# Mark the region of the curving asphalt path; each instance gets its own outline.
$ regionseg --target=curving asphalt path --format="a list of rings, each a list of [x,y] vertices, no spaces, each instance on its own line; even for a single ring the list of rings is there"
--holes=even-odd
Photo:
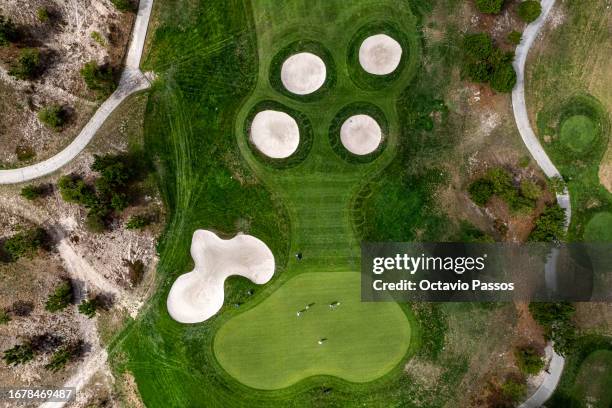
[[[0,170],[0,184],[14,184],[24,182],[47,175],[56,171],[71,161],[86,147],[109,116],[127,97],[136,92],[146,89],[150,86],[149,80],[140,70],[139,66],[142,55],[152,8],[153,0],[140,0],[139,7],[132,33],[132,37],[125,63],[125,67],[116,90],[98,109],[76,138],[63,150],[54,156],[41,162],[25,167],[7,170]]]
[[[527,148],[538,165],[549,178],[562,176],[545,152],[531,127],[526,107],[525,96],[525,64],[530,49],[556,0],[541,0],[542,12],[539,18],[527,26],[523,33],[522,40],[517,47],[513,64],[517,75],[517,83],[512,93],[512,102],[515,121],[520,134]],[[546,349],[548,355],[552,355],[543,381],[539,388],[526,400],[518,408],[541,408],[554,392],[557,386],[564,368],[564,357],[556,353],[550,343]],[[556,196],[558,204],[566,211],[566,228],[571,220],[571,202],[567,188],[561,193]],[[547,286],[556,286],[556,276],[550,276],[546,275]],[[546,267],[556,264],[557,254],[553,253]]]

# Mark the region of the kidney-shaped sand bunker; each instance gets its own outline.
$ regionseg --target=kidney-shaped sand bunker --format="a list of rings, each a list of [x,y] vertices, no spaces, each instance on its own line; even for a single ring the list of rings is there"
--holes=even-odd
[[[357,114],[349,117],[342,125],[340,131],[340,136],[343,146],[350,152],[357,155],[366,155],[375,151],[382,141],[382,132],[378,123],[371,116],[363,114]]]
[[[365,39],[362,43],[359,50],[359,60],[360,64],[365,71],[371,74],[378,75],[386,75],[392,73],[398,66],[401,60],[402,52],[402,47],[395,39],[385,34],[376,34]]]
[[[270,158],[274,158],[278,159],[287,158],[297,150],[300,141],[299,128],[297,123],[294,118],[282,111],[269,110],[265,110],[256,114],[251,124],[250,135],[250,139],[257,149]]]
[[[303,95],[312,93],[319,89],[325,83],[326,77],[326,67],[324,62],[321,58],[314,54],[305,52],[292,55],[283,62],[281,70],[281,80],[286,89],[294,94]]]
[[[179,276],[171,287],[167,300],[167,308],[170,315],[174,320],[183,323],[197,323],[207,320],[221,309],[224,299],[224,283],[227,277],[237,275],[245,277],[257,284],[263,284],[268,282],[274,274],[275,264],[274,256],[266,244],[253,236],[240,234],[229,240],[220,239],[215,233],[205,230],[196,230],[193,235],[191,249],[191,255],[195,264],[194,270],[190,272]]]

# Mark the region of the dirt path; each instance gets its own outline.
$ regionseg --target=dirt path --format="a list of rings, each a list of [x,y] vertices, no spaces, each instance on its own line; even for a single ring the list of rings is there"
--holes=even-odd
[[[524,31],[521,43],[517,46],[515,58],[513,65],[517,73],[517,83],[512,93],[512,102],[516,125],[527,148],[541,169],[549,178],[562,176],[542,147],[529,122],[525,99],[525,64],[530,49],[556,0],[541,0],[542,13],[538,19],[527,26]],[[554,392],[559,381],[564,367],[564,358],[558,354],[548,345],[549,350],[552,355],[548,368],[544,373],[544,380],[536,392],[522,403],[518,408],[537,408],[542,406]],[[566,225],[568,227],[571,219],[571,204],[567,187],[562,194],[557,194],[557,202],[566,211]],[[554,256],[550,261],[554,264],[556,260]],[[553,286],[556,279],[552,279]]]
[[[150,86],[149,79],[140,70],[139,66],[143,51],[153,0],[140,0],[139,8],[132,34],[132,38],[126,59],[126,65],[121,77],[119,85],[115,91],[98,109],[93,116],[69,146],[51,158],[27,167],[7,170],[0,170],[0,184],[14,184],[31,180],[54,172],[73,160],[89,143],[109,116],[127,97],[136,92],[146,89]]]

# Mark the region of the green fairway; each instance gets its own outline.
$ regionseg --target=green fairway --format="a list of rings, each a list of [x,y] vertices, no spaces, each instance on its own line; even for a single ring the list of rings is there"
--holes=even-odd
[[[358,273],[309,273],[294,277],[259,305],[231,320],[219,330],[214,343],[215,355],[223,367],[236,379],[248,386],[260,389],[275,389],[289,386],[309,376],[318,375],[336,376],[352,382],[367,382],[382,376],[400,362],[409,348],[411,331],[401,307],[394,303],[378,303],[372,304],[360,302],[360,281]],[[299,316],[295,314],[310,304],[314,304]],[[329,304],[337,301],[341,304],[332,309]],[[327,339],[321,344],[317,343],[322,338]]]
[[[564,120],[561,126],[560,134],[561,142],[574,151],[581,153],[587,150],[597,135],[597,129],[595,124],[592,119],[584,115],[574,115]]]
[[[595,214],[589,221],[585,229],[584,235],[585,241],[592,242],[612,242],[612,213],[608,212],[601,212]]]
[[[578,372],[574,385],[573,394],[576,400],[587,402],[589,407],[598,408],[609,408],[612,403],[612,351],[606,350],[598,350],[591,353],[582,363]]]

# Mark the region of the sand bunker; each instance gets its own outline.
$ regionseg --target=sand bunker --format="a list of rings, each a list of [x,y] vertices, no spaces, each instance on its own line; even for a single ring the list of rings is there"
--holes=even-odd
[[[284,61],[281,70],[281,80],[286,89],[295,94],[302,95],[309,94],[317,90],[324,84],[326,77],[326,66],[322,59],[316,55],[311,53],[303,52],[291,56]]]
[[[274,274],[275,262],[273,254],[264,242],[252,236],[240,234],[229,240],[223,240],[212,232],[205,230],[196,230],[193,235],[191,249],[191,255],[195,264],[195,270],[178,277],[171,288],[167,300],[167,308],[170,315],[174,320],[183,323],[197,323],[207,320],[221,309],[224,299],[224,282],[228,276],[237,275],[245,277],[257,284],[263,284],[269,281]]]
[[[382,140],[382,132],[380,126],[372,117],[362,114],[349,117],[342,125],[340,131],[340,135],[341,141],[345,148],[355,155],[365,155],[371,153],[377,149]]]
[[[299,143],[299,129],[295,120],[291,116],[284,112],[271,110],[265,110],[256,114],[251,125],[250,138],[254,145],[265,155],[272,158],[287,158],[297,150]]]
[[[392,73],[398,66],[400,62],[402,54],[402,50],[401,46],[397,41],[385,34],[378,34],[366,38],[361,45],[359,51],[359,61],[363,69],[370,74],[379,75],[386,75]]]

